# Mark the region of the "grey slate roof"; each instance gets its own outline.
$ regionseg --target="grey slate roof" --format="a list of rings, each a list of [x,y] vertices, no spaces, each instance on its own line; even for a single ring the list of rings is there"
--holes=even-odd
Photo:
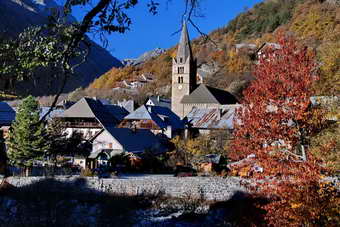
[[[0,102],[0,127],[3,126],[10,126],[13,120],[15,120],[15,116],[16,114],[14,110],[8,103],[4,102]]]
[[[128,120],[151,120],[155,122],[160,128],[166,128],[166,125],[161,118],[151,111],[149,111],[149,109],[151,110],[152,108],[150,105],[149,108],[144,105],[142,105],[133,112],[128,115],[123,119]]]
[[[117,105],[125,109],[126,110],[130,113],[134,111],[135,109],[135,104],[134,100],[125,100],[120,102],[118,102]]]
[[[155,106],[165,107],[171,109],[171,100],[162,98],[155,96],[151,96],[147,102],[147,104],[150,100],[154,105]]]
[[[126,109],[120,106],[112,104],[108,105],[104,105],[107,111],[112,115],[118,120],[120,121],[124,119],[124,117],[128,115],[129,113]]]
[[[77,102],[64,112],[61,117],[66,118],[95,118],[103,125],[114,125],[118,123],[119,121],[116,117],[111,114],[100,101],[85,97],[84,97]]]
[[[149,130],[143,129],[139,129],[135,131],[132,130],[127,128],[126,128],[105,127],[105,130],[116,140],[123,146],[124,151],[133,153],[136,152],[144,151],[146,149],[157,148],[158,146],[161,150],[160,144],[160,139],[155,135]]]
[[[207,86],[203,84],[202,84],[198,87],[189,95],[184,96],[182,100],[180,101],[184,104],[196,104],[194,103],[201,104],[218,104],[222,105],[235,104],[238,102],[236,98],[230,93],[226,91],[219,89]]]
[[[179,59],[182,58],[185,62],[190,55],[190,57],[192,56],[192,52],[190,44],[190,41],[187,29],[187,25],[186,22],[183,22],[182,30],[181,35],[180,41],[178,47],[177,54],[176,59],[177,57],[177,62],[179,62]]]
[[[131,113],[123,119],[128,120],[151,120],[155,122],[161,129],[164,129],[168,127],[166,126],[172,126],[173,129],[182,129],[184,128],[184,124],[182,120],[174,113],[168,108],[167,107],[155,106],[151,106],[145,107],[147,106],[143,105],[140,107],[135,111]]]
[[[59,102],[56,106],[56,108],[68,109],[69,108],[74,104],[75,104],[75,102],[67,100],[63,100]]]
[[[152,107],[151,108],[151,112],[161,118],[161,119],[164,118],[164,120],[163,121],[166,126],[171,126],[173,130],[180,129],[184,129],[185,126],[183,121],[173,112],[172,112],[170,108],[159,106],[154,106]]]
[[[219,109],[214,108],[210,109],[205,109],[193,108],[191,112],[187,115],[187,120],[190,126],[190,127],[194,128],[203,129],[233,129],[233,122],[235,115],[235,110],[241,106],[239,105],[230,105],[230,106]]]
[[[51,120],[53,118],[57,117],[61,117],[65,111],[64,109],[53,109],[46,118],[47,120]],[[41,107],[40,109],[40,113],[39,114],[41,119],[48,111],[49,111],[50,107]]]

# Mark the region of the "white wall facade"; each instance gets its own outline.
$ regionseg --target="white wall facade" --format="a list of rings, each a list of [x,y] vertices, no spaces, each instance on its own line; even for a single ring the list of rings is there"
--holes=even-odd
[[[123,153],[123,148],[121,144],[116,140],[105,130],[93,140],[92,152],[98,151],[98,150],[102,149],[106,149],[121,150]]]
[[[100,130],[101,132],[101,128],[66,128],[65,131],[66,134],[67,132],[67,138],[71,137],[73,133],[77,132],[78,133],[82,133],[80,134],[84,135],[84,139],[89,139],[99,132]]]

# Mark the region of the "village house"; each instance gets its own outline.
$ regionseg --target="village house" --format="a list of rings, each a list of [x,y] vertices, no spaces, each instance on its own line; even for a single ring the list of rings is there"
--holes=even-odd
[[[57,117],[64,122],[65,126],[65,130],[68,136],[71,136],[74,132],[79,133],[86,139],[90,139],[97,133],[105,126],[114,126],[118,124],[123,117],[124,111],[118,106],[108,105],[104,105],[98,100],[85,97],[77,102],[68,109],[63,112],[61,116]],[[125,114],[128,114],[127,110]]]
[[[91,140],[92,146],[92,150],[90,155],[86,160],[86,164],[88,168],[96,168],[96,167],[109,165],[109,161],[113,156],[125,153],[139,154],[144,152],[148,150],[153,152],[154,154],[158,154],[167,150],[162,144],[162,138],[155,135],[149,130],[145,129],[133,129],[123,128],[109,127],[105,127],[98,132]]]
[[[147,129],[154,133],[155,135],[160,134],[165,134],[168,138],[172,138],[176,135],[180,134],[184,129],[184,124],[182,120],[180,120],[178,116],[172,112],[169,108],[161,106],[150,106],[142,105],[137,109],[133,112],[126,116],[122,122],[120,123],[119,127],[123,128],[138,129]]]
[[[258,59],[265,57],[265,51],[272,50],[274,51],[282,48],[281,47],[279,44],[275,43],[266,42],[262,44],[258,49],[256,53],[257,60]]]
[[[154,76],[153,74],[149,73],[145,73],[141,74],[140,78],[142,81],[149,82],[153,82],[155,77]]]
[[[257,48],[256,44],[246,43],[240,43],[235,45],[235,52],[239,54],[240,53],[250,54],[254,54],[257,50]]]

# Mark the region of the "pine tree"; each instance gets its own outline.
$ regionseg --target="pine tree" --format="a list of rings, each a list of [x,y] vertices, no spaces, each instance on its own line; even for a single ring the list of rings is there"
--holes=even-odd
[[[8,147],[8,157],[11,163],[18,166],[30,167],[33,165],[33,161],[41,159],[49,148],[46,129],[43,123],[39,123],[39,105],[37,101],[32,96],[28,96],[28,97],[24,99],[18,110],[15,121],[13,123],[6,143]]]

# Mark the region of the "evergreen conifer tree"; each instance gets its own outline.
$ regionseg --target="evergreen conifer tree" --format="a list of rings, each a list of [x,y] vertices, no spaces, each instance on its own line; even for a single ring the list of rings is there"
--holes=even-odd
[[[33,161],[41,159],[49,148],[48,138],[46,130],[44,123],[39,123],[39,105],[37,101],[32,96],[28,96],[28,97],[24,99],[21,105],[19,106],[15,121],[13,123],[6,143],[8,147],[8,157],[11,163],[18,166],[26,167],[30,167],[33,165]]]

